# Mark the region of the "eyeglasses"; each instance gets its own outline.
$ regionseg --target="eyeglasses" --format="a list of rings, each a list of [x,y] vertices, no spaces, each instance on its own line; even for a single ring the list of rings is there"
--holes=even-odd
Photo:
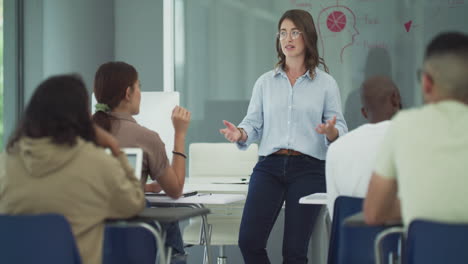
[[[288,32],[284,30],[279,32],[278,31],[277,35],[280,40],[283,40],[286,39],[288,36]],[[298,30],[292,30],[289,34],[290,34],[292,39],[294,40],[298,38],[302,32]]]

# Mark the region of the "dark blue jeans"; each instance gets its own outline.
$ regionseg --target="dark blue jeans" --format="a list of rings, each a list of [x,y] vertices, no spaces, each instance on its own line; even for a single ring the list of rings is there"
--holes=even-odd
[[[285,222],[283,240],[283,263],[307,263],[307,255],[308,245],[314,224],[320,210],[320,206],[299,204],[299,198],[317,192],[325,192],[326,188],[325,181],[325,162],[306,155],[295,156],[277,155],[270,155],[265,157],[261,156],[255,167],[249,183],[249,189],[244,209],[240,228],[239,241],[239,246],[246,264],[263,264],[270,263],[266,250],[267,241],[271,231],[284,202],[285,202]]]

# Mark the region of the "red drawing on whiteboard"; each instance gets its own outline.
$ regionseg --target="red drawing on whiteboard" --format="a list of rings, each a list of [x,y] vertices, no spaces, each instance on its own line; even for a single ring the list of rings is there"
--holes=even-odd
[[[345,28],[346,24],[346,17],[344,13],[340,11],[335,11],[328,15],[327,22],[327,26],[330,31],[335,32],[340,32]]]
[[[406,31],[407,32],[409,32],[411,28],[412,22],[412,20],[409,21],[404,24]]]
[[[339,37],[339,41],[344,41],[346,42],[341,49],[340,56],[340,61],[343,62],[343,54],[345,49],[350,46],[353,45],[355,36],[359,34],[359,33],[356,27],[356,17],[354,13],[351,9],[346,6],[336,4],[336,5],[328,7],[321,10],[318,17],[318,32],[321,43],[321,52],[322,56],[324,56],[325,47],[324,44],[324,39],[330,37],[334,38]]]

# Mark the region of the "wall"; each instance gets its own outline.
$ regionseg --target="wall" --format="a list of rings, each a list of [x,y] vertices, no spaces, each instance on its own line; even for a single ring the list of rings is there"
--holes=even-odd
[[[67,73],[77,73],[81,74],[86,83],[88,90],[91,91],[95,71],[100,64],[113,59],[114,51],[114,17],[113,0],[82,0],[78,1],[68,0],[24,0],[24,7],[24,95],[22,99],[25,107],[38,84],[43,80],[51,75]],[[4,9],[5,15],[5,56],[4,60],[5,78],[5,84],[4,93],[5,97],[4,116],[5,133],[4,138],[8,138],[16,124],[19,113],[16,112],[18,93],[17,72],[16,67],[18,63],[16,54],[18,47],[16,36],[18,29],[16,22],[16,6],[14,0],[6,0]]]
[[[125,0],[115,0],[115,60],[120,60],[131,64],[137,68],[143,91],[163,91],[163,50],[162,37],[163,33],[162,16],[162,1],[146,0],[131,1]]]
[[[70,0],[43,0],[43,7],[43,78],[52,75],[62,73],[78,73],[82,75],[85,81],[89,91],[91,91],[95,73],[99,65],[113,59],[114,55],[114,19],[113,0],[82,0],[78,1]]]

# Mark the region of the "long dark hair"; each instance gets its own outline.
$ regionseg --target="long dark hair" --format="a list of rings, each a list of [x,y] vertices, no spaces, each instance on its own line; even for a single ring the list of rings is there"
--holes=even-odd
[[[87,91],[81,77],[77,75],[59,75],[48,78],[40,84],[33,94],[19,123],[7,146],[7,150],[11,150],[17,141],[22,137],[38,138],[47,137],[51,137],[53,143],[61,145],[68,145],[73,146],[76,142],[78,136],[87,141],[96,142],[96,137],[94,127],[90,118],[89,105],[88,101],[89,99]]]
[[[100,66],[95,75],[94,84],[94,93],[98,103],[105,104],[112,110],[119,105],[121,101],[125,98],[127,88],[129,87],[133,90],[133,85],[138,79],[138,74],[135,68],[131,65],[124,62],[108,62]],[[111,127],[112,116],[107,113],[102,111],[99,111],[94,114],[92,118],[94,122],[109,132]]]
[[[324,62],[323,58],[319,57],[317,45],[318,37],[315,25],[312,17],[310,13],[304,10],[295,9],[286,11],[280,19],[278,23],[278,32],[280,31],[282,22],[286,19],[291,20],[297,28],[301,31],[303,36],[306,49],[305,56],[305,63],[306,69],[308,69],[311,77],[314,78],[315,69],[319,64],[323,65],[325,71],[328,73],[328,68]],[[276,65],[286,70],[285,66],[285,56],[282,51],[280,41],[278,37],[276,41],[276,45],[277,55],[279,60]]]

